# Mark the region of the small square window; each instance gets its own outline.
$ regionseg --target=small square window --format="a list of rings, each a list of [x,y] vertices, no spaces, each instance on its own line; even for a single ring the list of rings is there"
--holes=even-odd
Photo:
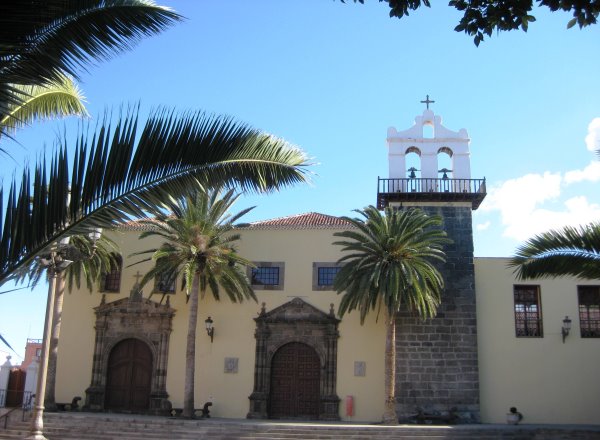
[[[255,262],[256,267],[249,268],[248,275],[253,289],[258,290],[283,290],[284,282],[284,263],[280,262]]]
[[[334,263],[318,262],[313,263],[313,268],[312,281],[313,291],[326,290],[333,290],[333,286],[334,280],[341,267]]]
[[[600,286],[578,286],[578,295],[579,313],[581,336],[583,338],[596,338],[600,337]]]
[[[535,285],[514,285],[514,302],[515,328],[517,337],[543,337],[543,333],[541,309],[540,290],[539,286]]]

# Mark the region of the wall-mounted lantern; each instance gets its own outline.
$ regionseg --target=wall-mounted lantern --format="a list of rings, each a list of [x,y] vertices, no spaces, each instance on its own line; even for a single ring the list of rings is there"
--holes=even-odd
[[[210,316],[205,320],[205,326],[207,333],[207,334],[211,339],[211,343],[213,342],[214,332],[213,321]]]
[[[566,315],[562,322],[563,323],[562,328],[561,335],[562,333],[563,344],[565,341],[565,339],[569,334],[571,327],[571,319],[567,316]]]

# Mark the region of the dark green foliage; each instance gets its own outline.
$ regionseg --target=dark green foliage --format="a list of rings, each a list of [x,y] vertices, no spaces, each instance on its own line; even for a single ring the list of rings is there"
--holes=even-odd
[[[44,85],[51,81],[58,81],[65,73],[77,79],[81,70],[93,65],[95,61],[108,59],[121,52],[128,50],[144,37],[157,34],[183,18],[168,8],[158,6],[149,0],[1,0],[0,5],[0,120],[7,114],[9,103],[17,104],[27,97],[14,85]]]
[[[563,276],[572,276],[583,279],[591,279],[600,280],[600,223],[593,223],[588,225],[579,227],[566,227],[560,230],[553,230],[536,236],[517,249],[516,255],[511,259],[509,266],[514,267],[519,279],[552,278]]]
[[[194,278],[199,276],[199,289],[201,294],[210,289],[215,300],[221,300],[221,288],[232,302],[241,302],[245,299],[257,300],[243,268],[253,265],[236,253],[234,246],[241,236],[233,232],[235,222],[253,208],[249,208],[234,214],[228,213],[239,196],[230,190],[223,194],[216,190],[207,191],[197,182],[189,187],[188,194],[180,198],[166,200],[149,211],[151,218],[143,219],[138,222],[147,226],[149,230],[140,234],[141,239],[158,235],[165,242],[158,248],[140,252],[133,255],[151,254],[151,258],[146,258],[133,264],[152,260],[155,264],[145,275],[140,283],[142,287],[160,274],[167,273],[175,277],[182,275],[182,284],[189,298],[194,283]]]
[[[434,316],[440,301],[440,294],[443,287],[443,278],[434,264],[435,261],[444,261],[443,245],[450,242],[445,232],[440,229],[441,219],[435,216],[428,216],[420,210],[412,209],[401,211],[386,208],[384,215],[373,206],[357,211],[363,218],[343,218],[357,228],[333,234],[344,239],[333,243],[343,247],[344,255],[338,262],[342,267],[335,278],[334,287],[339,294],[343,294],[338,313],[342,316],[347,312],[358,309],[362,323],[368,312],[384,308],[388,317],[393,318],[402,307],[423,318]]]
[[[474,43],[478,46],[485,36],[491,36],[493,32],[521,29],[527,31],[529,24],[537,19],[531,14],[534,4],[534,0],[450,0],[448,5],[464,13],[459,23],[455,28],[456,31],[466,33],[474,38]],[[568,29],[576,24],[582,28],[596,23],[600,12],[600,2],[593,0],[536,0],[535,5],[542,7],[547,7],[554,12],[559,10],[573,13],[573,17],[567,24]],[[415,10],[423,6],[430,7],[430,0],[378,0],[388,3],[390,8],[390,16],[399,18],[409,15],[409,10]],[[354,2],[364,3],[364,0],[354,0]],[[340,0],[344,3],[348,0]]]

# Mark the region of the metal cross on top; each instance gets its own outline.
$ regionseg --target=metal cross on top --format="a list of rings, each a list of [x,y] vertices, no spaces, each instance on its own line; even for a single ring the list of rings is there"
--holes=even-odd
[[[428,110],[429,108],[429,104],[431,103],[435,103],[435,101],[429,99],[429,95],[426,95],[426,100],[419,101],[422,103],[425,103],[427,107]]]

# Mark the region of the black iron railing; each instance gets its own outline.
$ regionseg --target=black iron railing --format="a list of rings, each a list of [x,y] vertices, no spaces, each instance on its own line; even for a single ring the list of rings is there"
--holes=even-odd
[[[378,193],[405,193],[412,192],[423,193],[427,192],[432,193],[486,193],[486,188],[485,179],[462,179],[440,178],[378,178]]]

